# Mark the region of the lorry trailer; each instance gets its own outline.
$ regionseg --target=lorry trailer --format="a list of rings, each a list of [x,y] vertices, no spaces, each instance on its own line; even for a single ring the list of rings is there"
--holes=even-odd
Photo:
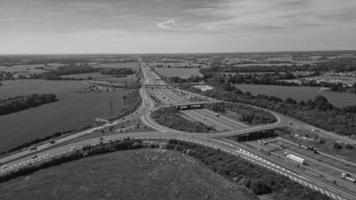
[[[345,173],[342,173],[341,177],[344,178],[344,179],[354,183],[356,183],[356,179],[349,174]]]
[[[306,164],[305,159],[295,155],[291,154],[287,152],[285,152],[285,156],[289,159],[298,163],[304,165]]]

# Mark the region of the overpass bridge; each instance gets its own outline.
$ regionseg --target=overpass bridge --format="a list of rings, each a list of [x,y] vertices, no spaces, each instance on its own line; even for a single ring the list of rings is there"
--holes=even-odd
[[[118,83],[111,82],[101,81],[86,81],[89,83],[101,86],[111,87],[118,88],[126,88],[127,86],[126,84]]]
[[[202,86],[207,84],[197,83],[181,83],[179,84],[141,84],[140,87],[142,88],[159,89],[173,89],[185,86]]]
[[[206,104],[218,103],[222,101],[213,100],[215,101],[206,101],[190,102],[185,102],[171,105],[173,106],[171,107],[173,107],[177,110],[184,110],[195,109],[199,109],[204,108]]]

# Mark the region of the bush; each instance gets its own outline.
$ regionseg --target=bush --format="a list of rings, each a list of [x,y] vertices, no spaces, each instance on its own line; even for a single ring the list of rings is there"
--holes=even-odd
[[[268,194],[272,192],[272,191],[271,187],[270,187],[263,182],[264,181],[258,180],[257,181],[253,181],[250,186],[249,188],[257,195],[259,195]]]
[[[345,147],[347,150],[351,150],[354,149],[354,146],[350,144],[346,144]]]
[[[336,142],[335,142],[333,146],[334,148],[335,149],[340,150],[344,147],[342,145]]]

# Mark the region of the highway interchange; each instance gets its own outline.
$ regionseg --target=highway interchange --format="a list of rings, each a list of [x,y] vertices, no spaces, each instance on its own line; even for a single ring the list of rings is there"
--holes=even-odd
[[[124,118],[119,119],[107,124],[102,125],[77,133],[56,140],[55,145],[48,142],[39,145],[36,150],[27,150],[21,151],[0,159],[1,166],[0,171],[0,175],[17,169],[32,163],[41,162],[57,157],[75,150],[86,145],[97,144],[101,137],[103,141],[123,139],[128,137],[140,139],[155,140],[165,140],[174,139],[191,142],[221,150],[248,160],[256,164],[267,168],[277,173],[288,177],[297,182],[322,193],[333,199],[342,200],[351,200],[356,199],[356,191],[351,191],[317,177],[306,174],[303,170],[290,167],[251,149],[245,147],[236,142],[222,138],[232,136],[282,127],[290,123],[286,118],[276,113],[272,112],[277,119],[276,123],[251,127],[236,121],[220,116],[216,113],[205,109],[184,111],[186,115],[194,119],[198,119],[214,126],[220,132],[210,133],[191,133],[174,130],[159,124],[150,117],[150,114],[161,107],[183,103],[187,103],[187,98],[181,97],[178,93],[166,88],[157,89],[157,85],[164,85],[165,83],[147,64],[141,61],[140,63],[144,79],[142,84],[147,85],[155,85],[156,90],[148,87],[140,87],[140,93],[142,100],[141,106],[134,112]],[[104,129],[135,118],[140,118],[143,123],[157,131],[125,133],[107,135],[100,137],[87,138],[81,140],[82,136],[87,136]],[[165,105],[157,105],[150,96],[153,94],[160,98]],[[189,96],[199,96],[185,91],[174,90],[184,93]],[[208,101],[214,102],[216,100],[208,98]],[[208,97],[201,97],[206,101]]]

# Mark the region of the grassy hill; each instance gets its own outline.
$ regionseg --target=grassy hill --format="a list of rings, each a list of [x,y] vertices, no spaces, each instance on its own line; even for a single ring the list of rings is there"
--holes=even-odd
[[[36,172],[28,176],[15,179],[0,185],[0,199],[4,200],[39,199],[70,199],[82,200],[99,199],[106,200],[113,199],[117,200],[121,199],[130,200],[147,200],[200,199],[213,199],[226,200],[230,199],[247,200],[257,200],[257,197],[206,168],[197,161],[192,158],[180,153],[168,150],[150,149],[137,150],[117,152],[83,159]]]

